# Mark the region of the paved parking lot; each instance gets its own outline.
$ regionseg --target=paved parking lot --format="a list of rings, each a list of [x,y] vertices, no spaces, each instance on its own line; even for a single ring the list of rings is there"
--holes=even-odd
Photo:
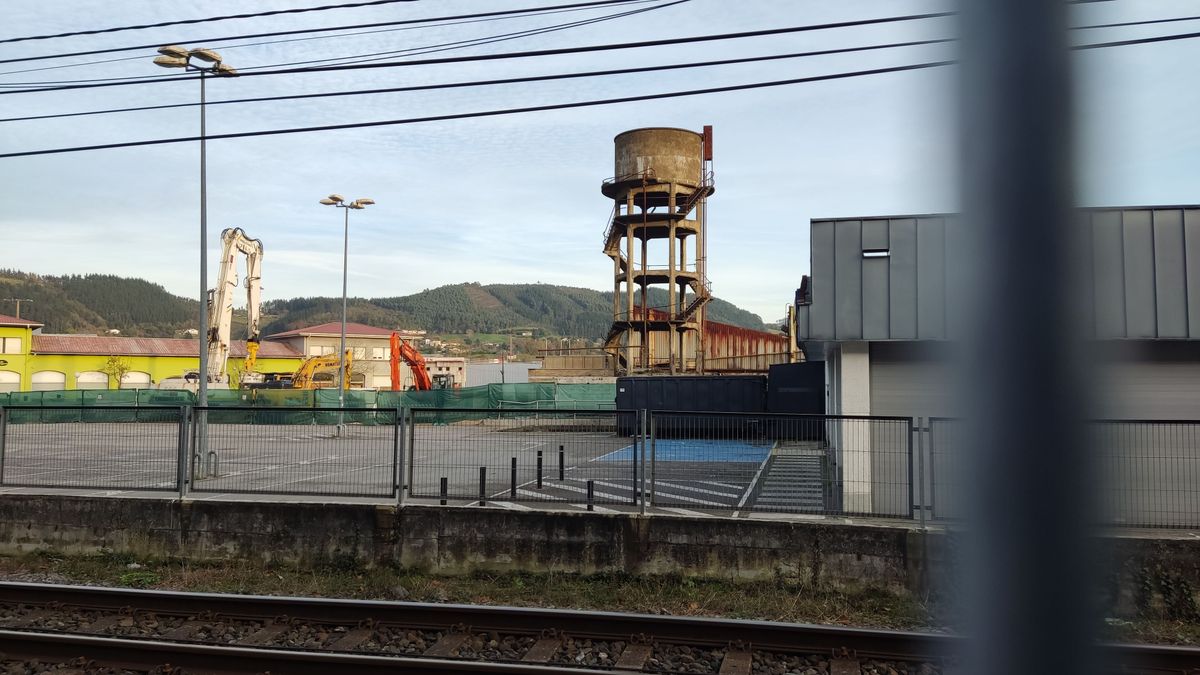
[[[413,499],[440,500],[443,478],[449,504],[478,504],[481,494],[490,505],[520,509],[556,504],[585,509],[590,481],[596,511],[639,509],[636,499],[644,478],[653,494],[651,504],[674,512],[735,512],[753,506],[775,445],[768,441],[657,439],[652,455],[606,419],[565,422],[538,420],[483,420],[440,425],[418,424],[409,430],[412,453],[406,453],[402,467],[397,467],[397,427],[349,424],[340,435],[335,425],[208,424],[206,453],[187,448],[193,478],[189,491],[194,498],[254,495],[328,496],[391,499],[398,475],[409,475]],[[3,463],[3,488],[67,488],[100,490],[112,495],[144,491],[176,492],[176,459],[179,453],[178,422],[64,423],[9,425]],[[644,449],[647,453],[647,477],[638,473]],[[805,503],[800,511],[820,511],[820,505]]]

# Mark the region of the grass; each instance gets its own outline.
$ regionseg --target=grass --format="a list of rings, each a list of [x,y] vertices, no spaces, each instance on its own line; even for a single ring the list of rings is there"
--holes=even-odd
[[[360,568],[350,562],[313,569],[240,561],[147,560],[114,553],[71,555],[42,552],[25,555],[0,557],[0,579],[229,593],[331,597],[588,609],[691,616],[709,616],[907,629],[937,626],[932,608],[912,598],[879,589],[843,591],[809,588],[781,580],[753,582],[661,576],[490,573],[448,577],[391,567]]]

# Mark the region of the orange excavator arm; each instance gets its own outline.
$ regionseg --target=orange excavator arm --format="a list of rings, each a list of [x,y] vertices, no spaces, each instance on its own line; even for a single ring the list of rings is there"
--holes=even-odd
[[[419,391],[432,390],[432,380],[427,370],[425,360],[422,355],[407,342],[401,339],[397,333],[393,333],[391,337],[392,379],[393,390],[399,389],[399,378],[398,357],[404,360],[412,372],[414,380],[414,388]]]
[[[399,391],[401,388],[400,371],[399,366],[401,345],[401,341],[398,333],[393,332],[390,337],[390,369],[391,391]]]

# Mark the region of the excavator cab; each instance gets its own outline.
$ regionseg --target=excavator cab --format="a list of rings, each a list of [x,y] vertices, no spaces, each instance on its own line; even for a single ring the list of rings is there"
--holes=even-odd
[[[433,389],[454,389],[454,377],[452,374],[444,373],[442,374],[432,374],[431,376]]]

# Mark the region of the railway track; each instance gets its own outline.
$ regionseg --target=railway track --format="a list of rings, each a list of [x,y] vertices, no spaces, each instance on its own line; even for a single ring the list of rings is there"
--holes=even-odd
[[[695,673],[738,675],[796,673],[807,675],[960,675],[949,656],[961,648],[962,639],[949,635],[749,621],[521,608],[168,592],[8,582],[0,584],[0,651],[7,663],[75,661],[76,672],[153,673],[361,673],[419,671],[541,674],[619,672]],[[1200,649],[1112,644],[1102,647],[1113,672],[1200,674]]]

